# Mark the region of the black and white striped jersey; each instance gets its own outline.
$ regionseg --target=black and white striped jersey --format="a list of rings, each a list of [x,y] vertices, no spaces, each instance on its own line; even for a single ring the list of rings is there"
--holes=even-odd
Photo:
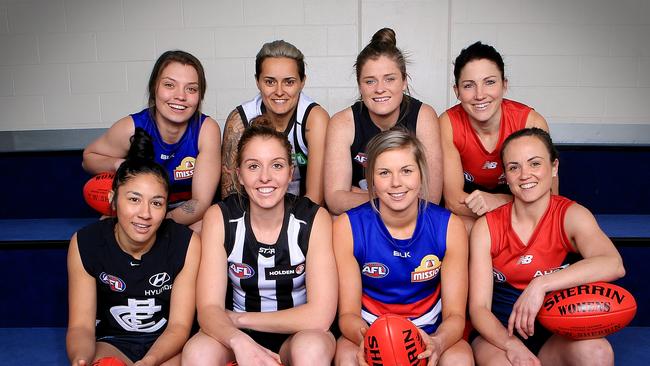
[[[270,244],[261,243],[257,241],[251,227],[248,211],[249,203],[246,198],[232,195],[219,203],[224,218],[224,244],[227,256],[229,285],[226,300],[226,308],[239,312],[265,312],[287,309],[306,303],[306,290],[305,281],[307,252],[312,225],[319,206],[307,198],[287,194],[284,201],[285,207],[285,214],[281,230],[276,243]]]

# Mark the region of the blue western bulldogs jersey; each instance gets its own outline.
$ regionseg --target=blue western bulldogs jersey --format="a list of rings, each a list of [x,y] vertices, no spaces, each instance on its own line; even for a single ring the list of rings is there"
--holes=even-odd
[[[398,314],[408,318],[429,334],[434,333],[441,322],[440,272],[446,249],[446,240],[448,223],[451,213],[447,210],[431,203],[424,206],[422,200],[412,238],[404,240],[393,239],[377,212],[367,203],[347,212],[353,235],[353,252],[361,270],[362,288],[362,317],[370,324],[378,317],[386,313]]]
[[[201,114],[199,119],[191,119],[184,134],[178,142],[174,144],[168,144],[164,142],[153,119],[149,109],[145,109],[140,112],[131,115],[134,121],[135,128],[141,127],[152,137],[154,148],[155,161],[161,165],[167,170],[170,180],[170,195],[169,199],[170,207],[174,207],[184,201],[191,199],[192,177],[193,177],[195,161],[199,153],[198,144],[200,130],[203,122],[208,116]]]

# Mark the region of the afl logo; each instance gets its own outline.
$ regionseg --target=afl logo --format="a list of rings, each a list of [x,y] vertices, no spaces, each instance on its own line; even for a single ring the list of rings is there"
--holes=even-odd
[[[504,274],[503,274],[499,271],[495,269],[493,269],[493,277],[495,282],[502,283],[506,281],[506,278]]]
[[[154,275],[150,277],[149,282],[152,286],[157,287],[161,287],[167,282],[171,279],[169,274],[165,272],[163,272]]]
[[[469,182],[473,182],[474,180],[474,178],[469,172],[465,171],[463,172],[465,181]]]
[[[122,292],[126,289],[126,285],[123,280],[116,276],[111,275],[107,274],[103,271],[99,276],[99,278],[101,282],[109,285],[111,290],[117,292]]]
[[[252,277],[255,273],[253,269],[249,265],[242,263],[231,263],[229,266],[229,270],[233,276],[234,276],[240,279],[247,279]]]
[[[381,263],[375,262],[365,263],[362,269],[362,274],[369,277],[374,278],[382,278],[388,275],[390,269],[385,265]]]

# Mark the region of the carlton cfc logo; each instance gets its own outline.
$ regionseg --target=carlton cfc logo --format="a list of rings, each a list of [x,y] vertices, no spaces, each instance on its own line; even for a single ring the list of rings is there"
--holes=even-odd
[[[385,265],[381,263],[375,262],[365,263],[362,269],[362,274],[369,277],[374,278],[382,278],[388,275],[390,269]]]
[[[119,277],[107,274],[103,271],[99,276],[99,278],[101,282],[109,285],[111,290],[117,292],[122,292],[126,289],[126,285],[124,281],[121,279]]]
[[[246,264],[242,263],[231,263],[229,266],[229,270],[231,274],[240,279],[247,279],[252,277],[255,273],[252,267]]]

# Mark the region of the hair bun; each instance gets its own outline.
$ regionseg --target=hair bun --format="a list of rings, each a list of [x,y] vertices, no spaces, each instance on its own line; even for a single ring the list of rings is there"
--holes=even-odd
[[[397,42],[396,39],[396,34],[393,29],[389,28],[382,28],[375,33],[371,39],[371,43],[377,44],[385,44],[390,45],[396,47]]]
[[[250,126],[261,127],[272,129],[274,130],[275,128],[272,121],[271,120],[265,113],[254,118],[250,121]]]
[[[131,145],[127,154],[126,159],[135,159],[154,160],[154,149],[152,139],[150,135],[141,127],[136,127],[134,134],[131,138]]]

